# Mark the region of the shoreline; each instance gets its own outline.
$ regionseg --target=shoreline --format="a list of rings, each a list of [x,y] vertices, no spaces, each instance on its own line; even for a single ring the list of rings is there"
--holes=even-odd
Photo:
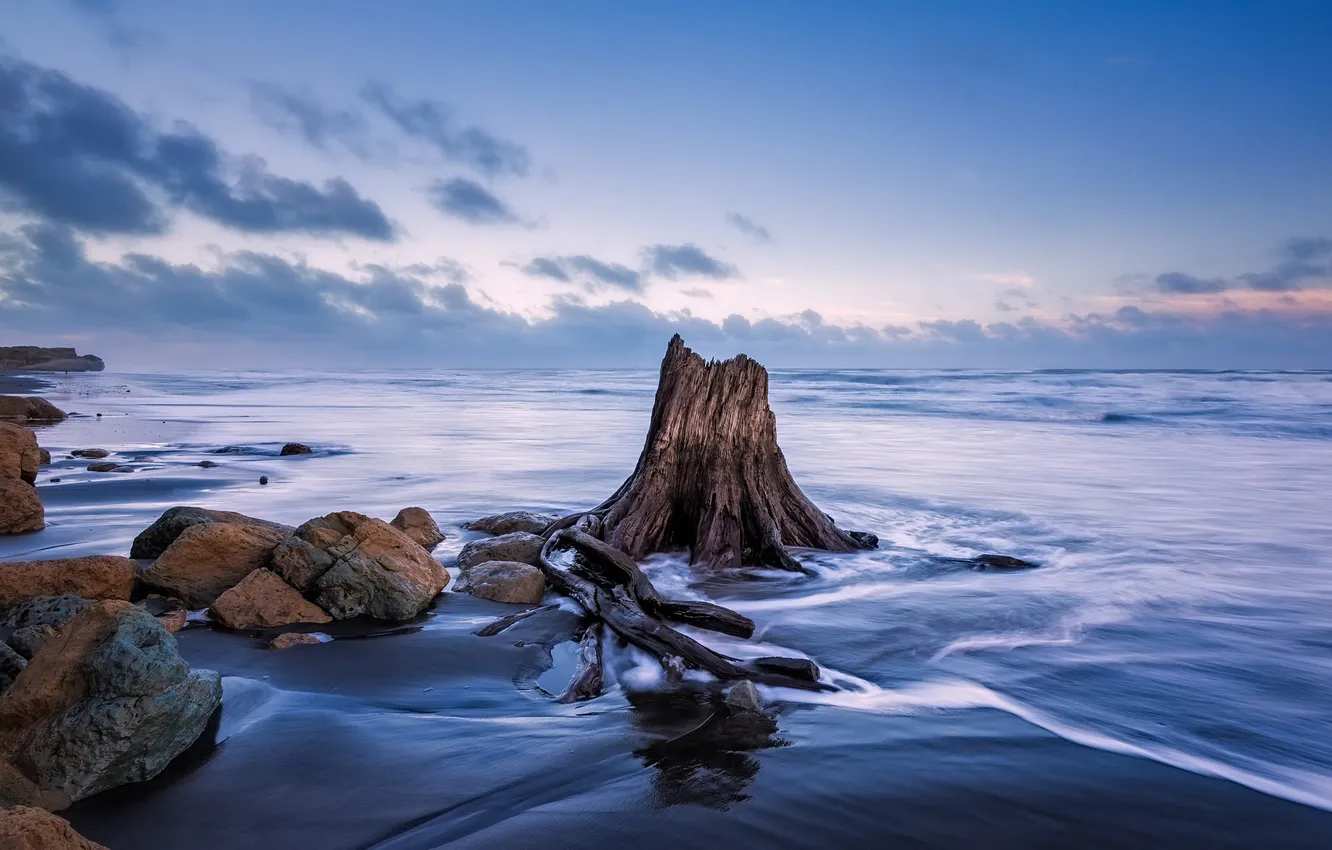
[[[21,373],[5,372],[0,372],[0,394],[9,394],[18,395],[37,394],[45,390],[50,389],[52,385],[49,380]]]

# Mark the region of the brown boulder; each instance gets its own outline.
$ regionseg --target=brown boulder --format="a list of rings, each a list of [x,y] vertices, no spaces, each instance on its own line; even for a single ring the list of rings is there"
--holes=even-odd
[[[446,538],[439,528],[432,516],[425,510],[419,507],[409,507],[401,510],[390,524],[401,531],[428,551],[432,550]]]
[[[54,810],[104,790],[153,778],[199,737],[222,698],[221,678],[215,671],[192,670],[179,654],[175,639],[149,614],[127,601],[102,601],[76,615],[39,648],[29,664],[0,699],[0,804],[36,805]]]
[[[0,612],[30,597],[68,594],[84,599],[107,599],[128,600],[134,588],[136,569],[132,561],[123,557],[102,555],[74,558],[0,563]]]
[[[363,615],[386,620],[409,620],[426,608],[450,580],[446,571],[418,544],[388,523],[346,510],[305,522],[274,551],[271,569],[338,620]]]
[[[39,808],[24,806],[14,806],[0,810],[0,850],[107,850],[105,846],[89,841],[78,833],[65,819]]]
[[[92,472],[105,473],[127,473],[133,471],[133,467],[122,465],[114,462],[100,461],[88,465],[87,470]]]
[[[272,640],[269,645],[271,649],[285,649],[300,645],[318,645],[324,641],[312,634],[290,632],[281,634]]]
[[[48,450],[44,449],[39,449],[39,465],[49,465],[51,462],[51,456]]]
[[[287,443],[280,449],[280,456],[303,455],[307,455],[312,453],[312,449],[307,445],[300,443]]]
[[[460,580],[460,589],[474,596],[498,602],[516,604],[535,604],[541,602],[545,589],[544,576],[540,569],[524,563],[504,561],[491,561],[472,566],[464,571]]]
[[[43,398],[36,397],[0,396],[0,418],[18,422],[33,421],[58,421],[67,418],[67,414]]]
[[[275,573],[267,569],[258,569],[248,575],[238,584],[220,595],[210,608],[210,616],[224,626],[234,629],[267,628],[300,623],[327,623],[333,620],[327,613],[304,597]]]
[[[25,399],[27,404],[27,419],[37,421],[59,421],[67,418],[67,414],[62,410],[41,397],[29,397]]]
[[[144,584],[183,600],[190,609],[210,606],[224,592],[233,587],[253,571],[265,566],[283,537],[281,533],[261,526],[227,522],[196,525],[185,529],[142,576]]]
[[[44,509],[34,486],[16,478],[0,478],[0,534],[17,534],[42,530],[45,526],[44,517]]]
[[[135,604],[152,615],[171,633],[179,632],[185,627],[188,617],[188,612],[183,601],[175,598],[167,597],[155,593],[151,593],[146,597]]]
[[[168,509],[150,526],[136,537],[131,548],[130,557],[137,559],[151,559],[159,557],[186,529],[196,525],[220,523],[237,523],[269,529],[284,537],[295,531],[292,527],[232,512],[189,506],[177,506]]]
[[[21,480],[29,484],[35,482],[42,455],[33,431],[27,428],[5,422],[0,422],[0,478]]]

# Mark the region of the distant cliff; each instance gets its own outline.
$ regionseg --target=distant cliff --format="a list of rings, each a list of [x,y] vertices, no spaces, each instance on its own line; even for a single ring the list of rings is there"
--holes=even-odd
[[[0,371],[39,371],[56,372],[101,371],[105,368],[104,362],[95,355],[78,355],[75,348],[47,348],[32,346],[0,347]]]

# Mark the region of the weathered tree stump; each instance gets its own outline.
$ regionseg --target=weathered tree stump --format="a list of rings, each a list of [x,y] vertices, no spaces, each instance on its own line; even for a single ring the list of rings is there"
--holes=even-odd
[[[567,517],[550,526],[547,535],[594,517],[601,539],[635,559],[674,548],[688,548],[692,564],[713,568],[768,566],[792,570],[804,569],[787,551],[788,545],[843,553],[875,546],[876,537],[845,532],[803,494],[792,478],[776,438],[775,417],[768,404],[768,375],[761,365],[742,354],[727,361],[706,362],[675,335],[663,360],[649,431],[635,470],[613,495],[593,510]]]

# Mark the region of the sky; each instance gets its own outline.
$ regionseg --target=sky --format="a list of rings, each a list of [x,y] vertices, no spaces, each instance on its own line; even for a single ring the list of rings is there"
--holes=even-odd
[[[772,366],[898,368],[1332,368],[1332,2],[825,2],[469,2],[326,0],[171,2],[164,0],[0,0],[0,344],[73,345],[106,358],[111,369],[652,366],[674,332],[710,357],[745,352]]]

